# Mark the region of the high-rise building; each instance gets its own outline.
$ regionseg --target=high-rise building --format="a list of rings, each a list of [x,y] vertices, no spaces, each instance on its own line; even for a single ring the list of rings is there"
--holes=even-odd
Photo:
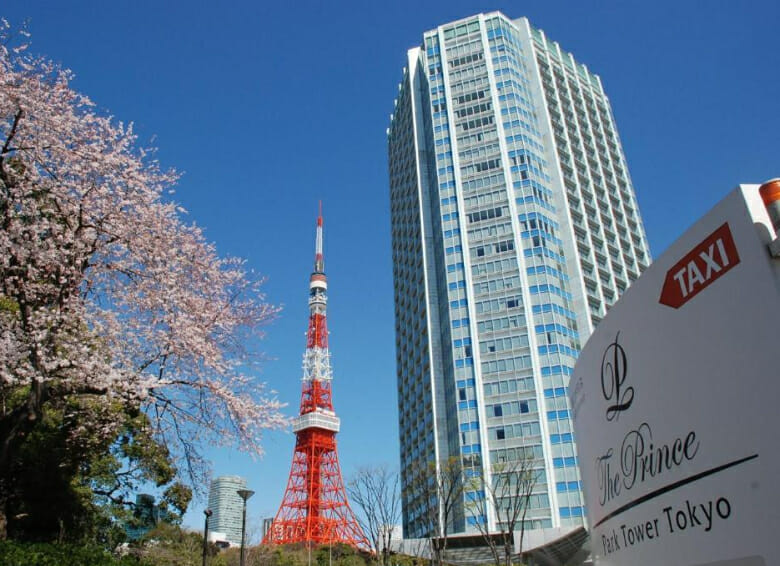
[[[212,480],[209,491],[208,506],[213,513],[209,522],[210,530],[214,533],[224,534],[225,540],[232,545],[241,545],[243,501],[238,493],[238,489],[246,489],[247,485],[246,479],[238,476],[221,476]]]
[[[137,494],[135,504],[133,508],[132,518],[125,523],[125,530],[128,540],[135,541],[139,540],[159,523],[171,520],[170,514],[165,510],[156,504],[154,495],[148,494]]]
[[[612,112],[600,78],[525,19],[512,20],[495,11],[446,24],[424,33],[421,46],[409,50],[388,132],[402,482],[404,537],[426,537],[426,499],[410,487],[413,471],[430,462],[457,458],[467,477],[483,478],[488,486],[499,468],[532,457],[538,475],[525,520],[526,532],[548,528],[575,529],[584,523],[583,503],[567,390],[578,351],[609,307],[650,262],[650,253]],[[484,507],[467,503],[485,497],[481,490],[467,488],[448,529],[453,533],[475,532],[483,524],[496,531],[496,514],[489,500]]]

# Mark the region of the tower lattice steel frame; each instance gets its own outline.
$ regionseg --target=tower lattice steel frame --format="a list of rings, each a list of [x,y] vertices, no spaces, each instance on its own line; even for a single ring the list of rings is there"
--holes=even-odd
[[[264,539],[264,543],[284,544],[301,542],[319,544],[345,543],[353,546],[368,547],[368,542],[348,504],[338,460],[335,437],[340,427],[340,420],[333,411],[331,385],[332,378],[326,319],[327,293],[327,280],[324,270],[323,245],[323,222],[321,208],[317,220],[315,262],[309,285],[309,303],[310,311],[306,348],[303,361],[303,381],[300,413],[293,423],[296,441],[291,470],[282,503]]]

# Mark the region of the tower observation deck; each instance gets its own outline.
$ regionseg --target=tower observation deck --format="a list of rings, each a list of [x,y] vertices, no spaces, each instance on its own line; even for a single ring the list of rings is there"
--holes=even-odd
[[[297,436],[288,484],[281,505],[263,542],[278,544],[296,543],[323,544],[344,543],[354,546],[368,547],[368,543],[348,503],[338,460],[335,437],[340,428],[340,420],[336,415],[332,403],[332,379],[326,318],[327,296],[327,280],[324,270],[323,243],[323,221],[321,210],[317,219],[314,270],[310,276],[309,289],[309,318],[306,347],[303,359],[303,382],[299,416],[293,421],[293,431]]]

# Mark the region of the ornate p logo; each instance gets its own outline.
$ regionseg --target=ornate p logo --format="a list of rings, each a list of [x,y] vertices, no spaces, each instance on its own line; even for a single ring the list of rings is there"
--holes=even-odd
[[[602,358],[601,373],[601,380],[602,390],[605,400],[610,403],[606,411],[606,419],[610,421],[617,420],[621,412],[626,410],[631,406],[634,396],[633,387],[623,387],[627,374],[628,369],[627,358],[624,350],[618,341],[619,337],[619,331],[614,342],[607,347]]]

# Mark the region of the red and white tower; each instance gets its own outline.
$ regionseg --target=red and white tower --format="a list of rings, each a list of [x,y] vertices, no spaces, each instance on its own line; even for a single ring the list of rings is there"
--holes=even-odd
[[[331,385],[332,378],[326,321],[327,281],[324,271],[322,209],[317,219],[315,262],[309,285],[309,303],[310,311],[306,348],[303,361],[303,381],[300,414],[293,423],[296,440],[291,471],[282,503],[263,542],[281,544],[302,542],[320,544],[344,543],[354,546],[368,546],[367,539],[360,528],[348,503],[340,470],[336,448],[336,435],[340,427],[340,420],[333,411]]]

